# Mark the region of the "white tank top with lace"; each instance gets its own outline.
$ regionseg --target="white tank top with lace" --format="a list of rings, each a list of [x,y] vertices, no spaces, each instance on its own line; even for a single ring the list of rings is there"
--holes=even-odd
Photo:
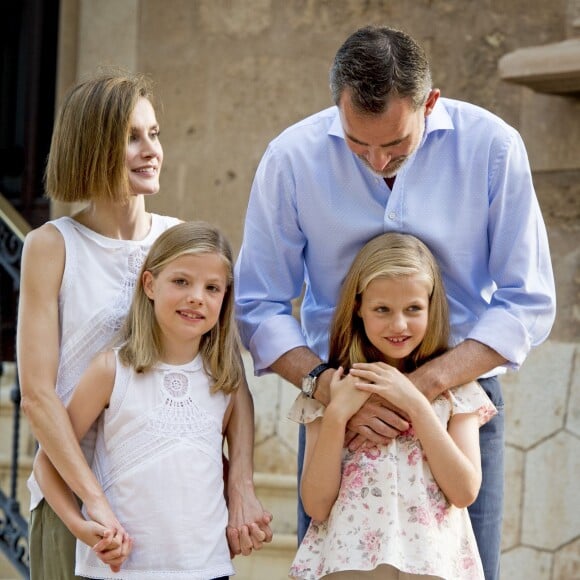
[[[75,574],[86,578],[156,580],[161,578],[202,580],[234,574],[225,532],[228,518],[224,494],[222,451],[222,422],[231,396],[219,392],[210,394],[210,383],[199,355],[186,365],[159,364],[146,373],[138,373],[117,361],[115,384],[109,406],[100,417],[92,467],[117,517],[133,539],[133,548],[120,573],[114,573],[98,559],[90,547],[77,540]]]
[[[128,311],[131,302],[137,275],[151,245],[162,232],[181,221],[175,218],[153,214],[150,231],[143,240],[121,240],[104,237],[69,217],[62,217],[50,222],[63,236],[65,247],[65,264],[59,296],[60,353],[56,392],[65,405],[69,402],[75,387],[92,358],[101,351],[111,347],[115,335]],[[31,509],[35,508],[43,497],[42,493],[32,474],[27,482],[31,495]],[[90,463],[95,435],[93,429],[81,443]]]

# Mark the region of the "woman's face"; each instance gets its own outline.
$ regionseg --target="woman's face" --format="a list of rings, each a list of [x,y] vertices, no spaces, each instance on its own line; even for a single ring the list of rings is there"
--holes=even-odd
[[[159,129],[152,103],[146,98],[141,96],[132,112],[126,154],[126,162],[130,184],[133,195],[148,195],[157,193],[159,189],[159,176],[163,159],[163,152],[159,137]]]

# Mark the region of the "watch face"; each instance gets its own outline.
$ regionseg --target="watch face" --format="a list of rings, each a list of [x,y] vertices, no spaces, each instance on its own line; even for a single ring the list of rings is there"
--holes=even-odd
[[[302,380],[302,392],[308,396],[311,396],[312,394],[313,389],[315,381],[315,378],[309,375],[306,375]]]

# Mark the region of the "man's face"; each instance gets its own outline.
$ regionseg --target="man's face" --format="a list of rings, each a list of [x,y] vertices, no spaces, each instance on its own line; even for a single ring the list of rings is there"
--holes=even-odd
[[[379,115],[363,114],[353,109],[348,88],[342,95],[339,105],[340,117],[347,144],[353,153],[375,174],[384,178],[393,178],[408,159],[420,145],[425,129],[425,117],[430,114],[439,95],[439,90],[432,90],[425,104],[415,110],[409,98],[394,98],[390,100],[387,110]]]

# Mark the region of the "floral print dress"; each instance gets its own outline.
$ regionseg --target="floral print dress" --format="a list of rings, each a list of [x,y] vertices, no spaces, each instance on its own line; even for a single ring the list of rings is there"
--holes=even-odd
[[[467,510],[450,504],[434,479],[419,442],[411,428],[385,446],[344,452],[340,491],[327,522],[312,521],[291,567],[290,576],[297,579],[315,580],[333,572],[349,570],[372,570],[381,564],[389,564],[406,573],[456,580],[484,580],[482,566]],[[433,407],[442,424],[446,425],[453,414],[477,413],[481,427],[498,412],[479,384],[473,382],[447,391],[433,402]],[[290,410],[289,418],[301,423],[309,423],[324,415],[324,405],[300,394]]]

